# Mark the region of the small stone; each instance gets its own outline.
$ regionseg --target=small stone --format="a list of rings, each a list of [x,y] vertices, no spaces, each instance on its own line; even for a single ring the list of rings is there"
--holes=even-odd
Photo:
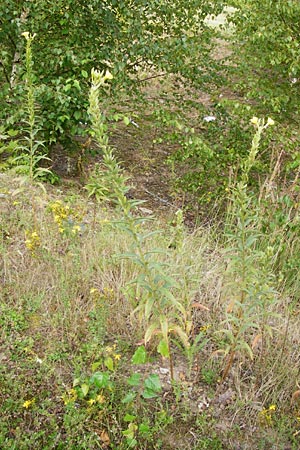
[[[206,116],[202,119],[206,122],[212,122],[216,120],[216,117],[214,116]]]
[[[164,368],[160,367],[159,370],[159,372],[163,375],[169,374],[169,369],[168,368]]]

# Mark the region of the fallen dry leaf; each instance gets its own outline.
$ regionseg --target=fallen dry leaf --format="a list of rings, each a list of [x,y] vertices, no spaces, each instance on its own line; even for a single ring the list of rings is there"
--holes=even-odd
[[[293,404],[297,401],[299,401],[300,394],[300,390],[295,391],[292,395],[291,402],[291,404]]]
[[[110,444],[110,439],[108,433],[104,430],[102,430],[100,434],[100,439],[105,446],[111,445]]]
[[[252,342],[251,348],[252,348],[253,351],[261,341],[262,337],[262,336],[263,335],[259,334],[255,336]]]
[[[211,310],[207,307],[198,302],[194,302],[192,305],[192,307],[196,309],[200,309],[208,311],[209,311]]]

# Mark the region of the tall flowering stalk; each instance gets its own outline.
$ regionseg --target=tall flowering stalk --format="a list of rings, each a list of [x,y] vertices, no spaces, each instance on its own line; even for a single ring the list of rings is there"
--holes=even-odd
[[[25,109],[27,114],[27,119],[25,122],[27,126],[25,130],[26,134],[25,141],[26,141],[25,145],[20,146],[21,154],[15,158],[14,161],[22,173],[25,173],[31,184],[38,178],[51,173],[50,169],[39,167],[41,161],[46,160],[50,160],[45,154],[41,154],[40,149],[43,145],[43,142],[37,140],[37,135],[40,130],[36,123],[35,104],[35,92],[33,66],[32,49],[32,43],[36,35],[28,32],[21,33],[26,40],[25,75],[26,101]]]

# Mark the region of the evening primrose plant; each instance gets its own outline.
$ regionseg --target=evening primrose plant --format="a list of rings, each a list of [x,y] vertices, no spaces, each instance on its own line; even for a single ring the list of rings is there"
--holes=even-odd
[[[264,351],[268,338],[272,336],[272,328],[270,324],[271,306],[276,302],[277,296],[274,287],[274,276],[272,272],[272,250],[262,251],[258,245],[262,237],[259,228],[260,209],[248,191],[248,183],[251,170],[255,164],[263,131],[275,122],[271,119],[265,120],[254,117],[251,121],[255,128],[255,132],[249,154],[242,166],[242,174],[240,182],[232,189],[232,204],[229,211],[227,230],[228,244],[230,249],[227,273],[225,275],[228,281],[225,293],[227,299],[225,327],[219,332],[224,333],[225,341],[224,351],[226,356],[223,374],[223,380],[227,377],[237,353],[246,353],[252,360],[254,347],[260,341]]]
[[[122,172],[118,163],[108,142],[104,115],[100,113],[99,91],[111,78],[111,74],[92,70],[92,82],[89,99],[89,112],[92,124],[92,133],[103,153],[102,171],[97,167],[86,186],[89,195],[103,201],[107,201],[115,205],[121,216],[121,218],[113,223],[131,239],[131,248],[129,252],[118,255],[119,259],[129,259],[138,269],[138,275],[128,284],[127,295],[134,308],[133,314],[137,316],[144,330],[144,344],[154,340],[157,350],[161,355],[169,360],[171,380],[174,378],[173,361],[171,350],[171,341],[174,336],[180,341],[184,348],[190,348],[189,338],[192,328],[192,322],[188,320],[190,316],[183,305],[174,295],[174,290],[180,290],[179,284],[167,273],[169,267],[168,263],[159,261],[158,254],[166,255],[167,251],[160,249],[146,250],[146,244],[149,239],[160,232],[159,230],[150,233],[143,229],[146,222],[154,218],[140,216],[137,208],[142,202],[130,199],[126,195],[128,191],[127,179]],[[182,224],[182,216],[178,212],[177,220]],[[181,247],[181,243],[177,236],[177,244]]]
[[[25,122],[26,126],[24,130],[26,134],[25,139],[25,144],[18,147],[19,155],[14,158],[12,162],[17,165],[17,170],[31,183],[40,179],[44,179],[53,173],[48,168],[40,167],[40,163],[51,160],[41,151],[44,146],[43,142],[38,140],[37,137],[40,130],[37,124],[35,100],[35,92],[33,66],[32,49],[32,43],[36,35],[25,31],[22,35],[26,41],[25,75],[26,102],[25,107],[27,118]]]

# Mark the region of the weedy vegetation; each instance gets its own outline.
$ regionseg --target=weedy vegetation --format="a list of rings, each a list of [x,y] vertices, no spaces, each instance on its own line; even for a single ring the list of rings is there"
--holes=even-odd
[[[68,30],[69,23],[86,24],[92,10],[95,14],[88,36],[95,38],[98,21],[102,18],[112,39],[111,64],[106,53],[106,41],[98,38],[103,53],[96,69],[92,66],[94,47],[89,45],[85,55],[75,34],[67,34],[66,54],[63,59],[54,33],[51,40],[55,57],[48,63],[54,72],[45,76],[45,36],[33,33],[44,28],[33,5],[20,12],[19,30],[0,23],[0,33],[12,32],[11,37],[18,37],[14,56],[8,40],[0,45],[4,96],[0,94],[0,103],[12,99],[12,113],[1,121],[0,148],[1,164],[0,185],[1,238],[0,282],[0,447],[4,449],[186,449],[298,449],[300,436],[299,336],[300,250],[298,133],[294,122],[284,119],[286,84],[273,91],[273,79],[298,74],[295,38],[267,53],[267,46],[260,46],[251,62],[248,57],[258,39],[273,42],[280,37],[265,22],[262,11],[271,11],[280,26],[281,6],[269,10],[270,2],[262,1],[259,11],[252,2],[226,2],[236,8],[228,18],[233,26],[213,30],[206,23],[208,14],[221,12],[224,5],[202,6],[192,19],[183,12],[194,3],[178,1],[176,16],[165,2],[145,9],[139,2],[129,12],[127,2],[108,2],[96,13],[96,1],[78,15],[64,2],[50,8],[48,22],[55,31],[54,15],[59,13],[61,30]],[[142,134],[149,145],[139,156],[148,164],[139,168],[148,177],[150,167],[165,150],[164,162],[158,169],[167,171],[171,188],[169,211],[150,210],[140,194],[126,163],[126,149],[119,149],[114,139],[126,130],[138,147]],[[65,143],[69,159],[74,156],[77,166],[77,182],[69,184],[55,175],[51,160],[52,144]],[[133,75],[144,77],[151,66],[169,73],[159,87],[144,84],[140,90],[134,87]],[[270,85],[266,76],[262,86],[269,96],[272,119],[266,105],[255,104],[261,76],[257,58],[269,65],[271,52]],[[213,64],[200,81],[198,69],[193,63],[196,42],[202,42],[201,65],[209,53]],[[297,5],[288,1],[281,33],[294,35]],[[238,13],[242,7],[253,26],[259,19],[266,27],[250,38]],[[210,50],[219,41],[232,52],[221,64]],[[209,104],[192,99],[207,82],[211,88]],[[233,42],[246,42],[238,66]],[[154,40],[146,57],[143,39],[150,33]],[[25,39],[23,69],[15,65]],[[252,72],[247,83],[235,83],[248,68]],[[140,43],[127,37],[126,30],[137,34],[141,28]],[[127,48],[128,60],[121,60],[118,44]],[[180,26],[191,24],[189,31],[180,36]],[[156,89],[162,96],[146,103]],[[225,94],[231,83],[239,90]],[[134,91],[128,108],[128,89]],[[155,84],[157,73],[147,75]],[[36,3],[44,11],[45,1]],[[289,62],[289,72],[281,66]],[[169,20],[162,27],[162,16]],[[73,52],[77,45],[77,62]]]

